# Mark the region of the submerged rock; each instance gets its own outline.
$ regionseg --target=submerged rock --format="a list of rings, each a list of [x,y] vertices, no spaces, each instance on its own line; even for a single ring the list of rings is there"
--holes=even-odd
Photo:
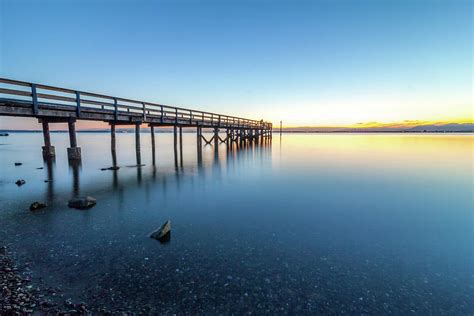
[[[47,207],[47,203],[46,205],[45,203],[36,201],[37,202],[32,203],[30,206],[30,211],[34,211]]]
[[[18,180],[14,183],[18,186],[24,185],[26,182],[25,180],[21,179]]]
[[[93,207],[96,203],[96,199],[92,197],[88,196],[84,197],[78,198],[76,198],[69,200],[68,205],[70,208],[83,209],[87,209]]]
[[[150,234],[150,238],[152,238],[156,239],[161,242],[166,242],[170,240],[171,224],[170,220],[167,220],[160,228]]]
[[[23,164],[20,162],[15,162],[14,164],[15,166],[19,166]]]
[[[109,170],[118,170],[121,168],[117,166],[110,166],[112,167],[105,168],[101,168],[102,171]]]
[[[43,167],[39,167],[37,168],[36,169],[40,170],[45,168]]]

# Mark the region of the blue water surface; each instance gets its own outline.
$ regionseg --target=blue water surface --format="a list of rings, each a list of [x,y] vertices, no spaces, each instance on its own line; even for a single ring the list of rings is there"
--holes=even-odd
[[[185,133],[182,153],[174,156],[172,134],[157,132],[155,159],[153,163],[149,133],[142,133],[141,167],[136,167],[134,134],[117,134],[117,171],[99,169],[111,166],[110,137],[107,133],[78,133],[78,140],[83,156],[81,164],[68,163],[66,153],[68,142],[67,133],[53,133],[51,138],[58,154],[54,162],[43,162],[41,155],[42,135],[38,133],[13,133],[0,139],[0,241],[11,249],[20,268],[31,273],[33,284],[54,293],[48,299],[60,303],[67,299],[86,303],[91,310],[138,311],[149,313],[215,313],[382,314],[434,314],[469,315],[474,312],[474,274],[473,135],[459,134],[284,134],[282,138],[275,134],[272,142],[231,150],[224,144],[203,147],[201,159],[198,155],[195,133]],[[86,211],[67,208],[69,198],[85,195],[96,197],[98,205]],[[147,236],[167,220],[171,220],[171,242],[163,244]],[[29,212],[29,205],[35,201],[45,201],[49,206],[40,212]],[[20,188],[14,184],[19,178],[27,181]]]

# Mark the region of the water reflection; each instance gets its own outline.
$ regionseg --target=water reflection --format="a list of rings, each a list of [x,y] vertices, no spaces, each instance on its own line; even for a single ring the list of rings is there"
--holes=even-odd
[[[220,177],[223,166],[227,169],[234,168],[237,159],[253,159],[256,154],[262,161],[271,159],[271,139],[261,142],[245,140],[241,142],[231,141],[232,134],[229,134],[229,141],[221,139],[218,147],[211,143],[196,147],[196,157],[184,154],[184,146],[182,133],[180,131],[177,145],[173,150],[173,172],[169,173],[170,165],[163,164],[159,166],[156,163],[156,152],[154,146],[151,146],[151,168],[147,168],[146,164],[141,164],[140,151],[136,151],[137,165],[125,166],[120,167],[117,161],[117,152],[114,145],[111,149],[110,162],[113,168],[101,168],[100,175],[101,182],[95,183],[87,183],[87,192],[104,191],[121,191],[120,198],[126,190],[131,189],[132,177],[128,170],[135,169],[135,177],[138,188],[145,180],[148,191],[150,187],[149,183],[156,183],[157,179],[164,187],[169,177],[174,178],[178,187],[182,178],[193,174],[195,169],[198,176],[205,176],[210,170],[214,176]],[[68,166],[72,179],[71,197],[77,197],[83,195],[81,191],[81,174],[85,169],[89,174],[93,169],[96,173],[96,166],[83,159],[78,161],[68,161]],[[55,165],[55,159],[49,159],[44,161],[47,171],[47,186],[45,200],[52,202],[55,198],[54,170],[63,167]],[[109,177],[111,182],[104,181]]]
[[[134,135],[123,134],[117,137],[117,158],[120,170],[99,170],[112,162],[108,150],[103,148],[110,135],[79,135],[84,145],[82,166],[68,166],[66,157],[67,135],[54,137],[58,158],[43,170],[35,170],[42,154],[27,156],[43,140],[13,135],[11,147],[2,146],[1,158],[7,163],[0,170],[0,236],[16,251],[19,264],[33,262],[34,275],[44,278],[44,287],[61,287],[64,291],[57,299],[64,303],[63,295],[75,301],[127,310],[149,305],[158,308],[148,313],[184,313],[227,314],[233,311],[248,311],[259,305],[275,313],[302,314],[332,314],[343,306],[348,314],[446,314],[467,315],[473,310],[472,293],[472,146],[473,136],[363,135],[285,135],[285,142],[273,147],[270,142],[211,146],[196,147],[196,136],[183,133],[182,150],[175,165],[172,135],[159,135],[155,166],[149,141],[142,148],[142,167],[125,167],[135,162]],[[93,209],[83,212],[66,208],[67,200],[76,193],[97,197],[98,203]],[[169,219],[173,222],[173,241],[165,248],[147,235]],[[28,211],[29,203],[46,197],[57,202],[37,214]],[[13,182],[19,177],[26,178],[26,186],[16,187]],[[21,155],[24,165],[17,168],[12,164]]]
[[[44,165],[46,166],[47,174],[47,179],[44,181],[47,182],[46,193],[46,199],[47,203],[51,204],[53,200],[54,196],[54,170],[53,172],[55,161],[55,157],[51,157],[47,158],[44,158]]]
[[[72,161],[69,161],[69,167],[72,172],[72,182],[73,184],[72,197],[78,197],[80,194],[80,171],[82,164],[81,160],[76,160]]]

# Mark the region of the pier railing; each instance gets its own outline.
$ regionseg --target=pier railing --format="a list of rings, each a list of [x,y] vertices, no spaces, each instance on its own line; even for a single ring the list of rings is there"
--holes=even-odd
[[[101,120],[97,113],[106,114],[114,120],[119,121],[124,118],[151,124],[195,126],[258,129],[268,130],[272,127],[271,123],[215,113],[195,110],[156,103],[75,90],[22,81],[0,78],[0,101],[23,106],[31,107],[32,116],[40,116],[40,110],[44,108],[70,111],[72,117],[77,118],[90,119],[82,116],[82,112],[94,112],[94,119]]]

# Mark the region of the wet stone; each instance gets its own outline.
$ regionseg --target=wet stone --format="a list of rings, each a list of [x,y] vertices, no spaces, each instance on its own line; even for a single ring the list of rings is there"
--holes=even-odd
[[[171,223],[170,220],[167,220],[161,227],[150,234],[150,238],[156,239],[161,242],[166,242],[170,240],[171,227]]]
[[[29,211],[36,211],[44,208],[47,207],[47,203],[46,205],[45,203],[36,201],[31,204],[29,209],[31,210]]]
[[[14,183],[18,186],[21,186],[25,184],[27,182],[25,180],[21,179],[18,180]]]
[[[68,205],[70,208],[83,209],[88,209],[96,205],[96,199],[92,197],[88,196],[84,197],[76,198],[69,200]]]

